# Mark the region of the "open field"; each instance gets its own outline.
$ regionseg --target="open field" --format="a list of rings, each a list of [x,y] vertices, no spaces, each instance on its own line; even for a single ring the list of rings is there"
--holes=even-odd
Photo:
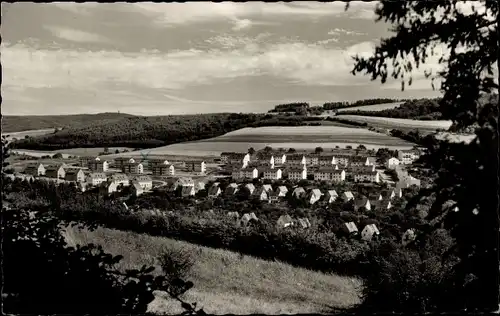
[[[403,149],[412,148],[414,144],[397,138],[374,132],[361,128],[356,128],[332,126],[301,126],[297,127],[271,127],[245,128],[225,134],[225,135],[205,140],[181,143],[129,153],[108,156],[112,158],[118,156],[128,156],[133,155],[140,156],[141,152],[153,155],[173,155],[213,157],[219,156],[223,152],[231,151],[238,152],[245,152],[251,147],[258,150],[268,146],[275,148],[313,149],[319,146],[326,148],[334,148],[339,145],[342,149],[349,145],[355,147],[362,144],[369,148],[375,148],[385,147],[393,149]]]
[[[395,108],[405,102],[390,102],[392,103],[387,103],[371,105],[360,106],[344,108],[338,109],[337,112],[350,111],[354,111],[358,110],[363,111],[378,111]]]
[[[16,149],[10,150],[15,153],[39,157],[46,155],[53,155],[57,153],[61,153],[65,159],[69,156],[97,156],[99,153],[104,151],[104,147],[96,147],[92,148],[78,148],[64,149],[52,151],[27,150],[23,149]],[[131,151],[131,148],[121,147],[108,147],[109,152],[113,152],[116,150],[122,151],[126,149],[127,150]]]
[[[380,117],[374,117],[355,115],[342,115],[338,117],[340,118],[356,122],[366,123],[374,127],[380,128],[393,129],[418,129],[422,131],[434,131],[437,129],[449,129],[452,123],[451,121],[425,121],[417,120],[403,119]]]
[[[10,140],[15,139],[13,138],[20,139],[24,138],[27,136],[33,137],[38,136],[49,134],[54,132],[54,128],[50,128],[52,129],[45,129],[29,130],[17,132],[5,132],[1,135],[8,135],[7,139]]]
[[[191,250],[195,258],[195,263],[188,278],[196,285],[184,296],[188,302],[195,302],[207,312],[213,314],[242,314],[327,313],[333,308],[349,307],[360,302],[359,292],[362,283],[357,279],[324,274],[290,266],[279,262],[266,261],[223,250],[196,246],[188,243],[162,238],[102,228],[92,232],[69,227],[65,237],[70,245],[93,243],[102,245],[105,251],[125,257],[117,268],[123,269],[138,268],[144,264],[156,266],[155,274],[159,272],[156,258],[164,247]],[[164,293],[157,293],[156,298],[149,306],[149,311],[173,314],[182,312],[179,303],[167,298]]]

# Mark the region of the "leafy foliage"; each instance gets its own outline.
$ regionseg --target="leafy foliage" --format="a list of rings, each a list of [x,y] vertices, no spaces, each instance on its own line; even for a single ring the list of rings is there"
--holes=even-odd
[[[338,102],[328,102],[323,104],[323,109],[326,110],[332,110],[344,108],[355,107],[359,106],[372,105],[388,103],[403,101],[403,100],[394,99],[386,98],[378,98],[374,99],[370,99],[360,100],[353,102],[344,101]]]

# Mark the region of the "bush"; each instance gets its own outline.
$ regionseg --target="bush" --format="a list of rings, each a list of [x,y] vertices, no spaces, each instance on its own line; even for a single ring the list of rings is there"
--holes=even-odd
[[[164,248],[159,258],[161,268],[168,282],[177,279],[183,279],[189,276],[191,270],[194,264],[194,257],[190,251],[185,249]]]

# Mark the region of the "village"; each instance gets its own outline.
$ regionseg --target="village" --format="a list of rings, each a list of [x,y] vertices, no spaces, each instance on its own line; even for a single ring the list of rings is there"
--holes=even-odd
[[[209,164],[204,161],[171,161],[158,157],[140,160],[130,157],[118,157],[111,161],[101,157],[80,157],[77,166],[62,163],[52,164],[30,163],[19,176],[29,179],[34,178],[50,181],[74,183],[81,192],[97,189],[102,193],[109,195],[127,188],[136,197],[146,194],[154,194],[154,189],[165,190],[182,198],[197,197],[211,200],[243,194],[246,199],[254,199],[271,204],[284,203],[290,198],[301,201],[310,206],[320,203],[327,205],[336,201],[343,203],[353,203],[355,211],[361,208],[368,210],[389,210],[396,199],[401,198],[404,190],[412,186],[420,187],[420,180],[408,175],[405,168],[418,159],[421,154],[416,150],[402,150],[397,152],[397,156],[378,162],[376,157],[360,152],[354,153],[348,149],[327,153],[321,152],[285,153],[281,151],[263,151],[252,153],[223,152],[217,164]],[[307,228],[311,225],[307,218],[294,219],[287,215],[282,215],[276,225],[283,228],[295,225]],[[357,194],[350,190],[338,190],[342,184],[373,186],[371,193],[366,196]],[[258,220],[254,213],[243,214],[240,219],[238,212],[228,212],[228,216],[233,217],[244,226],[253,220]],[[380,232],[373,223],[363,228],[360,238],[369,240]],[[347,222],[344,228],[350,234],[359,234],[355,223]],[[391,170],[397,174],[397,181],[393,181],[384,171]]]

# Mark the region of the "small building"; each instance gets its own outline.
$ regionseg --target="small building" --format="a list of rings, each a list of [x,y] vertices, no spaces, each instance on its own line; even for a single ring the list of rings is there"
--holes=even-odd
[[[225,152],[224,152],[222,153],[221,154],[221,163],[228,164],[243,164],[245,167],[250,161],[250,154],[248,153]]]
[[[287,214],[279,217],[276,224],[278,228],[285,228],[290,227],[294,225],[294,222],[291,216]]]
[[[275,192],[277,197],[285,197],[288,192],[288,190],[286,186],[280,186],[276,188]]]
[[[398,158],[400,162],[400,164],[402,164],[406,165],[411,164],[420,157],[420,153],[418,151],[414,150],[400,150],[402,151],[398,151]]]
[[[139,175],[141,176],[136,176],[133,181],[137,182],[142,187],[144,191],[148,191],[152,189],[152,178],[146,175]]]
[[[188,186],[193,186],[193,188],[195,184],[192,178],[190,177],[179,177],[177,178],[173,178],[169,179],[170,187],[170,191],[176,191],[179,187]]]
[[[331,203],[335,201],[338,197],[338,195],[336,191],[334,190],[328,190],[325,195],[325,200],[327,203]]]
[[[405,246],[416,239],[416,234],[414,229],[409,229],[405,231],[402,236],[402,244]]]
[[[298,187],[293,190],[292,195],[293,196],[298,199],[303,198],[307,195],[307,194],[304,188],[300,187]]]
[[[314,189],[310,191],[308,195],[308,201],[311,205],[315,203],[320,200],[323,194],[322,193],[319,189]]]
[[[333,165],[336,164],[336,160],[334,155],[320,155],[318,159],[318,163],[320,167],[328,167]]]
[[[379,183],[380,181],[380,177],[378,172],[376,171],[370,171],[368,172],[362,172],[354,174],[354,181],[357,182],[368,182]]]
[[[105,160],[101,160],[100,158],[97,158],[94,160],[89,161],[87,165],[88,169],[92,171],[93,172],[105,172],[109,170],[109,162]]]
[[[85,175],[83,171],[84,170],[77,168],[79,169],[68,169],[65,174],[65,180],[67,181],[80,182],[84,182],[85,180]]]
[[[253,194],[256,188],[255,188],[254,184],[250,183],[248,183],[243,187],[247,188],[251,196]]]
[[[226,188],[224,192],[225,195],[232,195],[236,194],[239,190],[239,188],[238,184],[234,183],[230,183]]]
[[[263,171],[263,179],[277,180],[282,178],[282,170],[279,168],[265,168]]]
[[[265,184],[261,187],[267,192],[272,192],[273,190],[271,185],[269,184]]]
[[[286,163],[287,155],[285,154],[280,154],[278,153],[274,155],[274,164],[277,165],[282,165]]]
[[[305,166],[306,164],[306,157],[303,155],[298,154],[294,154],[292,155],[288,155],[286,159],[286,161],[287,165],[292,166]]]
[[[121,173],[113,173],[109,179],[111,183],[115,183],[117,185],[129,186],[130,185],[130,181],[129,177],[125,174]]]
[[[392,157],[386,161],[386,168],[389,169],[394,169],[401,164],[398,158]]]
[[[107,194],[111,194],[118,191],[118,185],[115,183],[112,182],[108,183],[103,183],[101,187],[101,190],[107,193]]]
[[[328,167],[320,167],[314,174],[314,179],[318,181],[324,181],[341,182],[345,181],[346,174],[344,170],[340,170],[336,169],[332,166]]]
[[[158,164],[156,165],[150,166],[151,171],[153,176],[174,176],[175,174],[175,169],[174,165],[170,164]]]
[[[25,168],[24,173],[28,175],[35,176],[41,176],[45,175],[46,170],[43,164],[39,163],[32,163],[34,164],[30,164]]]
[[[256,189],[252,195],[257,198],[261,201],[265,201],[269,200],[269,196],[267,191],[262,187]]]
[[[122,169],[123,166],[128,163],[135,163],[135,159],[130,157],[119,157],[114,159],[114,167],[118,169]]]
[[[214,183],[214,185],[213,183],[208,192],[208,196],[211,197],[215,197],[219,196],[222,192],[221,188],[220,187],[218,182]]]
[[[245,226],[247,225],[253,221],[258,221],[258,219],[255,214],[254,212],[250,213],[245,213],[241,218],[240,223],[244,226]]]
[[[358,229],[355,223],[353,222],[347,222],[342,225],[342,231],[343,231],[349,235],[357,235],[358,233]]]
[[[140,174],[144,173],[144,168],[142,163],[139,163],[136,162],[132,163],[125,163],[121,168],[123,173],[128,174]]]
[[[184,197],[194,196],[196,194],[196,190],[195,190],[194,186],[183,186],[181,192],[181,196]]]
[[[61,179],[65,179],[65,175],[66,173],[63,165],[58,164],[60,165],[55,165],[47,166],[45,170],[45,176],[50,178]]]
[[[135,196],[139,196],[143,194],[144,193],[144,189],[140,186],[140,184],[134,181],[132,183],[132,190]]]
[[[363,208],[370,212],[371,208],[371,204],[368,198],[364,197],[359,198],[361,199],[355,200],[354,207],[354,208],[356,211]]]
[[[317,166],[319,163],[319,157],[317,155],[313,154],[314,155],[306,155],[305,157],[306,165],[311,166]]]
[[[354,200],[354,196],[352,192],[350,191],[346,191],[342,193],[342,198],[344,202],[348,202],[349,201]]]
[[[373,238],[374,237],[379,235],[380,233],[378,229],[375,224],[370,224],[365,226],[361,233],[361,236],[362,240],[367,241],[371,241]]]
[[[101,173],[90,173],[87,177],[87,183],[93,186],[98,186],[107,181],[107,176],[105,173],[99,172]]]
[[[291,167],[287,169],[288,175],[288,179],[291,180],[297,181],[299,180],[303,180],[307,179],[307,170],[304,164],[303,167]]]

